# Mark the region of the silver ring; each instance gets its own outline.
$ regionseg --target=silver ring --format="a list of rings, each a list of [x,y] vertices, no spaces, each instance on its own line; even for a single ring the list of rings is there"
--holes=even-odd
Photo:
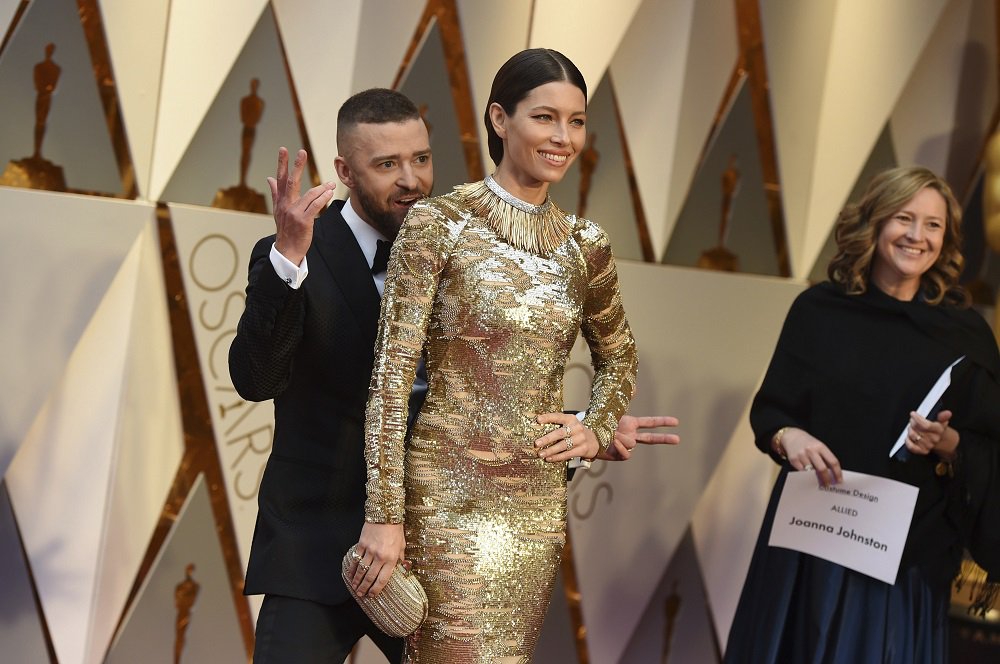
[[[814,470],[814,468],[812,464],[806,464],[803,469],[805,471],[810,471]]]
[[[358,566],[362,568],[367,573],[370,569],[370,565],[366,564],[361,560],[358,561]]]
[[[565,439],[566,447],[567,452],[573,448],[573,442],[571,438],[568,437]]]
[[[914,441],[918,443],[921,439],[921,435],[919,433],[915,433]]]
[[[564,429],[565,433],[566,433],[566,437],[570,437],[572,435],[572,431],[569,425],[564,425],[560,428]]]

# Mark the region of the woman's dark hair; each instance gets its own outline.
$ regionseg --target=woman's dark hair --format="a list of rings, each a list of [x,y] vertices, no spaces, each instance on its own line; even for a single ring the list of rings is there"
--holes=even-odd
[[[843,287],[849,294],[861,294],[867,290],[879,235],[888,220],[922,189],[930,188],[938,192],[945,201],[947,212],[944,237],[939,257],[934,264],[921,278],[923,297],[930,304],[945,303],[962,306],[968,305],[968,293],[958,284],[964,262],[961,252],[962,240],[962,210],[947,182],[924,167],[898,167],[881,172],[872,179],[860,202],[846,206],[841,213],[835,228],[835,237],[838,249],[827,270],[829,279]]]
[[[560,52],[551,49],[535,48],[522,51],[514,55],[503,64],[495,75],[484,115],[490,156],[495,164],[500,165],[504,152],[502,139],[496,134],[490,116],[490,108],[493,103],[499,104],[508,115],[512,115],[518,103],[534,89],[549,82],[566,81],[580,89],[586,100],[587,94],[587,86],[582,74],[573,62]]]

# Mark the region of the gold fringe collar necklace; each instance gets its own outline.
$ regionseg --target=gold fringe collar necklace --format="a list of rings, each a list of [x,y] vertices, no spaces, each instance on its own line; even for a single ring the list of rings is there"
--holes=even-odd
[[[473,213],[486,221],[491,230],[517,249],[540,255],[549,254],[566,240],[572,227],[570,219],[548,196],[542,205],[533,205],[515,197],[500,186],[490,174],[483,181],[455,187],[467,201]]]

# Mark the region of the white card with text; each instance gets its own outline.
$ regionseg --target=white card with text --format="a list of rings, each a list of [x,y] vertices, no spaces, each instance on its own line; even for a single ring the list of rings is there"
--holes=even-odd
[[[918,492],[916,487],[890,479],[844,470],[842,483],[828,487],[820,487],[814,471],[789,472],[777,508],[769,542],[770,546],[792,549],[822,558],[888,583],[894,583],[911,521]]]

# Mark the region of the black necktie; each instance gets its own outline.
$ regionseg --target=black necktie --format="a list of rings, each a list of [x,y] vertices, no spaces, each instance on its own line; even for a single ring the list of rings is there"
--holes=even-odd
[[[386,271],[390,253],[391,242],[382,240],[377,240],[377,247],[372,266],[371,271],[373,275],[377,275]]]

